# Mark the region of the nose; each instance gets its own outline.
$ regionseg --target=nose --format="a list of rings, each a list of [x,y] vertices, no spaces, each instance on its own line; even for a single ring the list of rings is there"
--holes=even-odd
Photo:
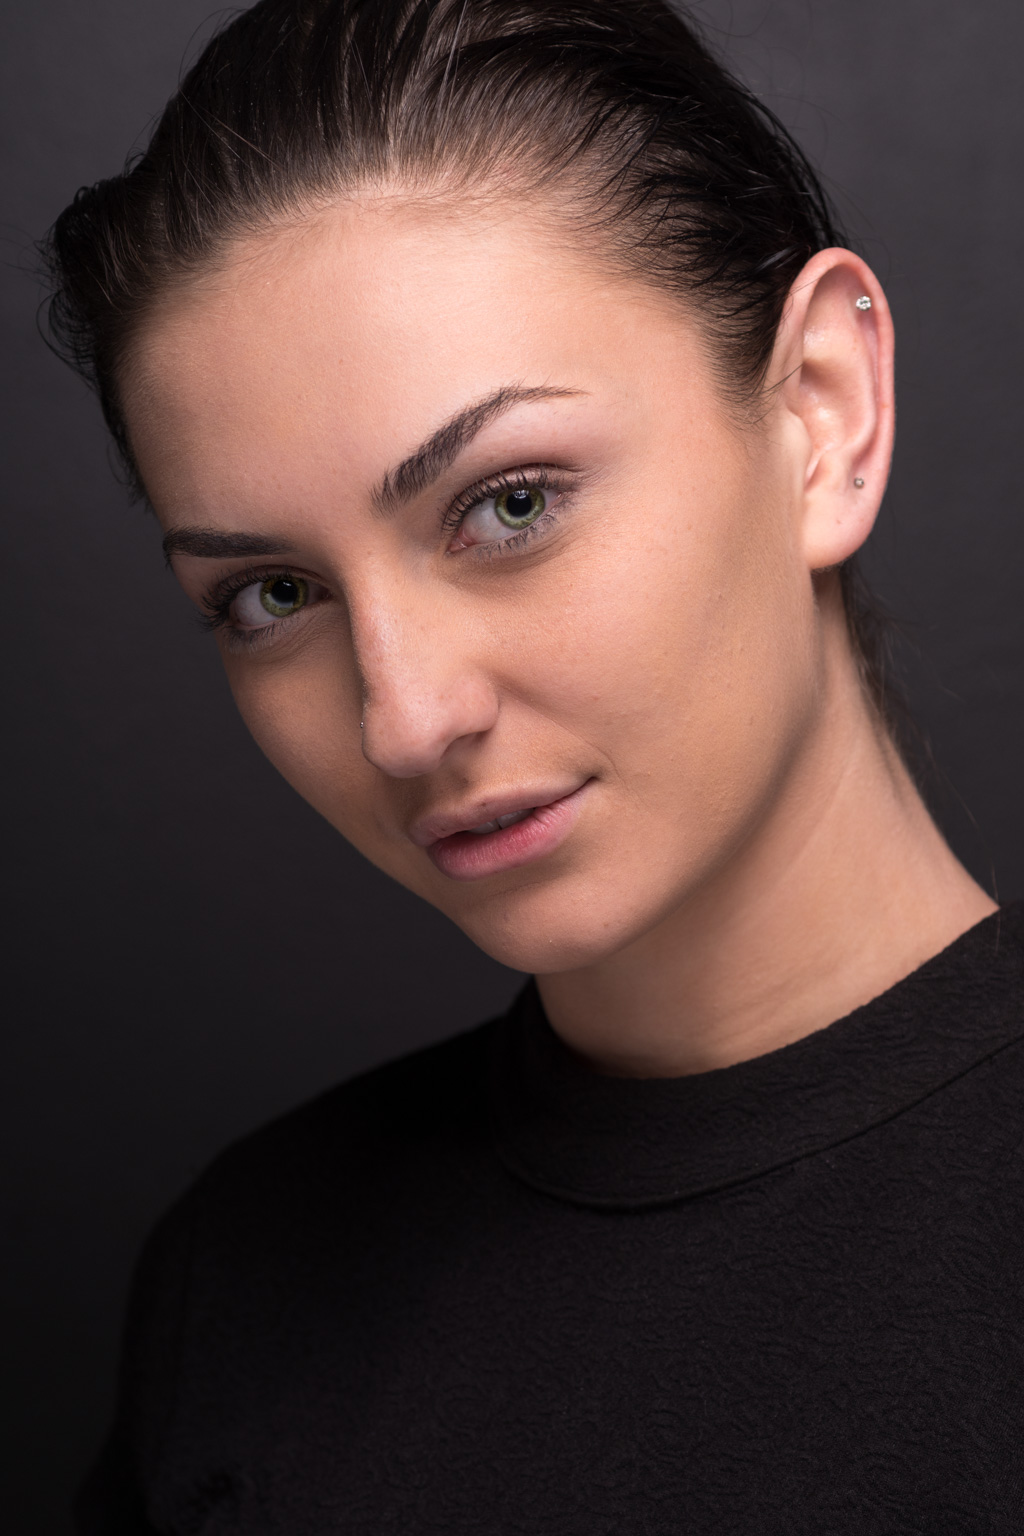
[[[473,628],[448,595],[402,587],[353,605],[351,616],[363,687],[362,751],[369,762],[393,778],[411,778],[435,771],[455,744],[482,735],[494,726],[498,712],[498,696],[475,652]]]

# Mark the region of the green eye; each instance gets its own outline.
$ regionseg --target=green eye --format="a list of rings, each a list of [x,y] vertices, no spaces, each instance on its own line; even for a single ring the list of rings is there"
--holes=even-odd
[[[289,616],[305,605],[308,599],[308,584],[300,578],[289,576],[277,576],[264,581],[260,587],[260,602],[265,611],[276,618]]]
[[[518,488],[500,492],[494,499],[494,508],[495,514],[501,523],[510,529],[521,529],[533,523],[545,511],[546,499],[543,491],[535,488]]]

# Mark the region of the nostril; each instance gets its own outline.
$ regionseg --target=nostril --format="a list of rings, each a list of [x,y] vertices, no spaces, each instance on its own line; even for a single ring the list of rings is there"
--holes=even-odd
[[[484,678],[467,676],[454,686],[438,687],[430,691],[386,689],[368,694],[359,728],[363,756],[383,773],[396,778],[410,778],[435,771],[455,744],[485,735],[497,721],[499,704],[496,692]]]
[[[371,723],[362,729],[361,739],[363,755],[375,767],[392,778],[410,778],[427,774],[437,769],[455,740],[461,737],[440,734],[412,740],[387,736]]]

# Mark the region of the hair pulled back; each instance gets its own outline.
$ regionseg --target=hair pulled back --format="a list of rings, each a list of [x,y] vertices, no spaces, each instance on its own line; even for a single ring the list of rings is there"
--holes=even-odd
[[[57,349],[94,386],[130,479],[141,492],[118,390],[133,336],[159,296],[224,258],[234,242],[304,215],[352,191],[408,185],[419,193],[552,191],[560,212],[602,257],[687,299],[708,336],[721,384],[736,401],[753,401],[761,388],[788,290],[803,264],[818,250],[843,242],[824,192],[806,158],[779,121],[716,61],[691,26],[663,0],[260,0],[213,37],[164,110],[146,150],[119,175],[81,190],[56,222],[45,248],[52,284],[50,327]],[[884,657],[871,607],[850,564],[841,573],[851,630],[875,701],[885,701]]]

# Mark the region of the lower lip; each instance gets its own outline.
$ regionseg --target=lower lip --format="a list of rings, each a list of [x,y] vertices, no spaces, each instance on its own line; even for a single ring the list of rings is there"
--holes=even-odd
[[[583,793],[589,785],[585,784],[575,792],[547,805],[535,808],[524,819],[505,828],[479,835],[468,832],[457,833],[433,843],[426,850],[433,863],[444,875],[457,880],[474,880],[529,864],[549,854],[563,842],[575,823],[581,808]]]

